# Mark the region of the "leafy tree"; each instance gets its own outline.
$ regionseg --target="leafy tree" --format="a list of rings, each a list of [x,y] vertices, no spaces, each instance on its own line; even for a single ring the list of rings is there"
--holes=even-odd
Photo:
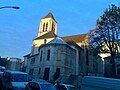
[[[120,45],[118,45],[120,30],[120,7],[117,6],[112,4],[111,6],[110,4],[110,7],[106,9],[102,16],[99,16],[101,17],[97,20],[96,29],[91,31],[90,31],[89,35],[90,37],[89,39],[90,43],[92,46],[97,52],[97,54],[104,52],[104,53],[108,53],[112,56],[111,57],[110,61],[112,69],[112,74],[110,75],[114,76],[115,74],[115,56],[118,51],[118,46]]]

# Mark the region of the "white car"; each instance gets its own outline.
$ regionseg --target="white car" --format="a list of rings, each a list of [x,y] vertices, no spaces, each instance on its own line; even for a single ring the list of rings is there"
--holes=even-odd
[[[31,81],[26,85],[25,90],[56,90],[56,88],[50,83],[44,80],[40,79],[35,79]]]
[[[67,90],[76,90],[76,87],[72,85],[68,84],[61,84],[67,88]]]
[[[15,90],[24,90],[25,87],[29,80],[29,75],[27,73],[16,71],[12,71],[6,70],[3,74],[2,80],[3,86],[3,88],[6,90],[10,90],[8,89],[12,90],[10,89]]]

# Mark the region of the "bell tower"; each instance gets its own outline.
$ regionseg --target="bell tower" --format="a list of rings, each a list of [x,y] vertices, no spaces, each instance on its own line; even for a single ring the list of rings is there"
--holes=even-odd
[[[38,37],[39,37],[51,31],[53,31],[57,36],[57,23],[55,19],[54,18],[53,14],[50,12],[46,15],[46,16],[41,19],[39,27]]]

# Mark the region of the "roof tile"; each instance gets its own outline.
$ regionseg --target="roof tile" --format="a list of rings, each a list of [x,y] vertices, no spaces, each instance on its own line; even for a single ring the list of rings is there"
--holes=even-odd
[[[49,32],[41,36],[34,39],[35,40],[39,39],[52,38],[57,37],[57,35],[52,31]]]
[[[80,42],[85,41],[86,37],[87,39],[87,34],[78,34],[80,35],[75,35],[69,36],[61,37],[64,41],[68,42],[72,41],[76,42]]]

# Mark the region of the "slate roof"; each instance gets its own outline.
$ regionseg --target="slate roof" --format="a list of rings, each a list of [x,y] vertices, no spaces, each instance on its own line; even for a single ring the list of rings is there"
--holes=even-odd
[[[73,41],[69,41],[65,43],[69,44],[67,45],[72,45],[77,47],[81,49],[82,51],[83,49]]]
[[[24,56],[22,57],[29,57],[30,55],[30,53]]]
[[[48,45],[64,45],[69,47],[73,49],[74,50],[76,49],[73,48],[67,43],[59,37],[57,37],[55,38],[46,44],[42,44],[39,48],[40,51],[40,48]]]
[[[57,37],[48,43],[46,44],[59,44],[68,45],[65,41],[58,37]]]
[[[69,36],[61,37],[65,42],[69,42],[73,41],[77,43],[78,42],[80,42],[85,41],[85,40],[87,36],[87,34],[78,34],[80,35],[75,35]]]
[[[41,39],[50,38],[57,37],[57,35],[52,31],[49,32],[41,36],[34,39],[34,40]]]
[[[60,37],[61,39],[68,43],[72,43],[70,42],[74,43],[73,42],[75,43],[85,41],[85,40],[87,36],[87,34],[80,34],[78,35],[74,35],[70,36]],[[48,38],[54,38],[58,36],[52,31],[49,32],[41,36],[34,39],[34,40]]]
[[[43,19],[47,18],[51,18],[56,21],[52,13],[50,12],[44,17],[43,18]]]
[[[29,58],[39,55],[38,53],[30,56],[29,57]]]

